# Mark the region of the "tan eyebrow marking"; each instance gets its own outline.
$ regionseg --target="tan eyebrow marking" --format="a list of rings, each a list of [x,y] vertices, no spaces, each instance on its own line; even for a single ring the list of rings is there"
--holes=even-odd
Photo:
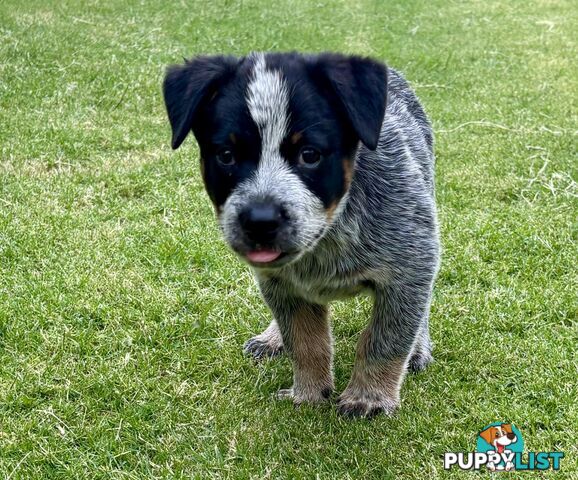
[[[302,136],[302,132],[295,132],[290,138],[291,143],[294,144],[298,143],[301,140]]]
[[[234,133],[230,133],[229,136],[229,138],[233,145],[235,145],[237,141],[236,135]]]

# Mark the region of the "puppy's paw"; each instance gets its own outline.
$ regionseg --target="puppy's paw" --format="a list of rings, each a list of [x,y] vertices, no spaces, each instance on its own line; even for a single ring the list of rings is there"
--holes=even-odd
[[[275,357],[281,354],[283,350],[283,346],[281,342],[270,338],[265,338],[261,335],[257,335],[246,342],[243,348],[243,352],[247,355],[258,361],[267,358]]]
[[[429,364],[433,363],[434,359],[430,352],[425,353],[421,352],[414,352],[411,356],[408,363],[407,367],[409,371],[413,373],[417,373],[423,371]]]
[[[380,395],[376,393],[370,393],[359,390],[350,390],[346,389],[337,400],[337,409],[339,413],[347,417],[360,417],[371,418],[381,413],[391,417],[399,405],[399,400]]]
[[[331,395],[333,389],[330,385],[319,389],[297,389],[294,387],[287,389],[282,389],[277,392],[276,397],[279,400],[291,399],[296,407],[304,403],[312,404],[319,404],[327,401]]]

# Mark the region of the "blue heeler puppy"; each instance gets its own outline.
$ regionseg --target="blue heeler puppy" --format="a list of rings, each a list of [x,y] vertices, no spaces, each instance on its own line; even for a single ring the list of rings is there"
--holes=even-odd
[[[350,415],[371,416],[381,411],[391,414],[400,403],[400,387],[407,369],[419,371],[432,361],[428,324],[432,287],[438,268],[440,251],[434,194],[434,160],[432,130],[419,101],[399,73],[372,59],[330,53],[311,56],[294,53],[255,53],[243,58],[224,56],[201,56],[168,69],[163,88],[172,134],[172,148],[178,148],[191,130],[200,146],[202,175],[225,238],[233,250],[254,269],[261,292],[274,317],[267,329],[247,342],[244,351],[257,358],[275,355],[283,349],[294,363],[293,387],[279,392],[279,396],[292,398],[295,403],[326,401],[333,390],[332,343],[328,313],[328,302],[367,291],[374,299],[372,318],[360,337],[351,381],[338,400],[338,411]]]

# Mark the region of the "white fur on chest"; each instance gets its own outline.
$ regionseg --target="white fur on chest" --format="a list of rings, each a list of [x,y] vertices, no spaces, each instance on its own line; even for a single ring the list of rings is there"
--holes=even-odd
[[[334,300],[349,298],[369,289],[369,286],[361,280],[357,280],[350,278],[346,279],[333,277],[334,278],[321,278],[311,279],[293,278],[288,281],[292,289],[302,297],[311,302],[324,304]]]
[[[290,293],[314,303],[325,304],[333,300],[349,298],[369,289],[370,283],[365,275],[354,272],[347,268],[339,268],[339,262],[334,262],[330,264],[318,263],[299,262],[294,265],[289,265],[275,276]]]

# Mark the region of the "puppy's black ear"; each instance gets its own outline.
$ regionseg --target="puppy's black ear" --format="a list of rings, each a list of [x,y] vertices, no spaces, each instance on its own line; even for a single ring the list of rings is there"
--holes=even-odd
[[[316,68],[325,78],[339,99],[359,139],[370,149],[375,150],[377,146],[385,112],[387,97],[387,69],[385,65],[372,59],[355,56],[347,56],[339,54],[329,53],[318,55]]]
[[[191,129],[201,102],[217,90],[223,83],[233,75],[238,64],[238,60],[234,57],[216,56],[201,56],[188,61],[183,65],[173,65],[168,68],[163,84],[163,94],[172,130],[172,148],[177,149],[182,143]]]

